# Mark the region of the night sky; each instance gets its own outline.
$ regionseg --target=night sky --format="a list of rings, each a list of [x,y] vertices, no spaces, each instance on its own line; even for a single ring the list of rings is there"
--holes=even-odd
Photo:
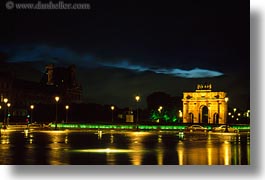
[[[35,81],[39,81],[45,65],[49,63],[53,63],[58,66],[66,66],[72,64],[77,66],[78,79],[84,88],[83,96],[85,102],[92,102],[104,104],[114,104],[120,107],[131,107],[134,103],[134,96],[138,94],[142,97],[141,106],[146,107],[145,97],[154,92],[161,91],[174,96],[182,96],[183,91],[195,91],[197,83],[212,83],[214,91],[227,91],[231,106],[243,108],[249,108],[250,88],[249,28],[249,19],[250,15],[249,1],[236,0],[230,1],[195,0],[175,1],[162,1],[156,2],[148,1],[123,1],[97,0],[93,1],[80,0],[74,2],[88,3],[92,6],[90,10],[6,10],[4,2],[1,6],[0,70],[11,70],[21,78]]]

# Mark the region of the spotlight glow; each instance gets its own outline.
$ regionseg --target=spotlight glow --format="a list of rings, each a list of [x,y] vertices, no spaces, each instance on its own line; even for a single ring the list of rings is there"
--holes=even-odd
[[[104,149],[80,149],[68,150],[69,152],[78,153],[126,153],[137,152],[139,151],[127,149],[116,149],[106,148]]]

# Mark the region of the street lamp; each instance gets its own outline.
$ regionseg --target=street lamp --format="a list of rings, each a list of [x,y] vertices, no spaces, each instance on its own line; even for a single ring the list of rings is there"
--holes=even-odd
[[[69,105],[67,105],[65,106],[66,114],[66,124],[68,121],[68,115]]]
[[[138,109],[138,103],[140,100],[140,96],[138,95],[134,97],[136,98],[135,99],[137,103],[137,118],[136,123],[138,123],[139,119],[139,111],[138,113],[139,109],[138,111],[139,107]]]
[[[181,110],[179,110],[179,118],[182,118],[183,116],[183,114]]]
[[[58,114],[58,103],[60,99],[60,97],[58,96],[55,97],[56,105],[56,113],[55,126],[55,130],[57,130],[57,126]]]
[[[158,110],[159,114],[159,118],[157,122],[159,123],[160,121],[161,116],[161,112],[163,108],[163,106],[159,106]]]
[[[164,108],[161,106],[159,106],[158,110],[160,114],[162,112],[160,111]]]
[[[4,102],[5,104],[9,101],[8,100],[7,98],[4,98]]]
[[[226,110],[225,114],[226,118],[226,125],[225,132],[228,132],[228,126],[227,113],[228,108],[227,103],[229,99],[228,97],[225,97],[226,106]]]
[[[6,129],[6,110],[4,107],[4,118],[3,125],[3,129]],[[3,98],[5,99],[3,100],[5,104],[7,104],[8,100],[7,98]],[[6,105],[4,106],[6,107]]]
[[[33,122],[33,113],[34,105],[30,105],[31,113],[31,125]]]
[[[116,107],[112,105],[111,107],[112,113],[112,124],[113,122],[113,112],[115,108]]]
[[[9,125],[10,113],[9,109],[11,105],[11,103],[7,103],[7,123],[5,124]]]

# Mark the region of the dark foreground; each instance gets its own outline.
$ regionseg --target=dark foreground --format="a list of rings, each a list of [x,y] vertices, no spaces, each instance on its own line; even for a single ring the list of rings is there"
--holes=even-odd
[[[28,132],[21,130],[2,130],[0,141],[0,164],[37,164],[60,165],[64,164],[69,165],[79,164],[92,165],[250,165],[250,140],[249,133],[202,133],[185,133],[161,131],[150,132],[118,131],[110,130],[106,131],[86,130],[32,130]]]

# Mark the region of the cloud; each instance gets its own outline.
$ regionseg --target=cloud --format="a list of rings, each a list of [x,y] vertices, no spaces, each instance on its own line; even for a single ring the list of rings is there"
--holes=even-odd
[[[177,68],[158,68],[150,65],[132,64],[129,60],[125,59],[101,59],[97,58],[89,53],[78,53],[68,48],[60,47],[55,47],[47,45],[38,44],[34,45],[29,45],[10,47],[6,46],[2,47],[0,45],[0,51],[7,53],[9,55],[8,62],[12,63],[31,62],[35,62],[43,64],[47,64],[50,63],[64,65],[74,64],[79,67],[89,68],[102,67],[120,68],[121,69],[131,70],[137,72],[144,72],[149,71],[153,72],[157,74],[161,74],[185,78],[200,78],[217,77],[223,75],[223,73],[217,71],[205,69],[198,68],[194,68],[190,70],[185,70]]]
[[[202,78],[215,77],[222,76],[223,74],[223,73],[216,71],[204,69],[196,68],[189,70],[185,70],[177,68],[154,68],[146,66],[140,65],[131,64],[127,61],[122,61],[118,63],[102,63],[103,66],[118,68],[127,69],[139,72],[150,71],[159,74],[171,75],[176,77],[189,78]]]
[[[108,62],[100,63],[102,66],[111,67],[125,69],[137,71],[142,72],[150,70],[150,68],[142,66],[143,65],[136,65],[130,64],[127,60],[123,60],[117,63],[110,63]]]
[[[154,70],[154,72],[159,73],[172,75],[177,77],[192,78],[198,78],[213,77],[217,77],[223,75],[223,73],[216,71],[204,69],[196,68],[189,70],[184,70],[176,68],[172,69],[160,69]]]
[[[34,62],[43,62],[47,64],[49,63],[60,64],[73,64],[73,63],[79,66],[92,67],[96,65],[94,62],[95,61],[95,57],[87,53],[88,54],[80,54],[67,48],[49,46],[47,45],[42,45],[38,44],[36,45],[32,45],[14,46],[10,46],[0,47],[0,51],[2,51],[9,54],[8,62],[13,63]]]

